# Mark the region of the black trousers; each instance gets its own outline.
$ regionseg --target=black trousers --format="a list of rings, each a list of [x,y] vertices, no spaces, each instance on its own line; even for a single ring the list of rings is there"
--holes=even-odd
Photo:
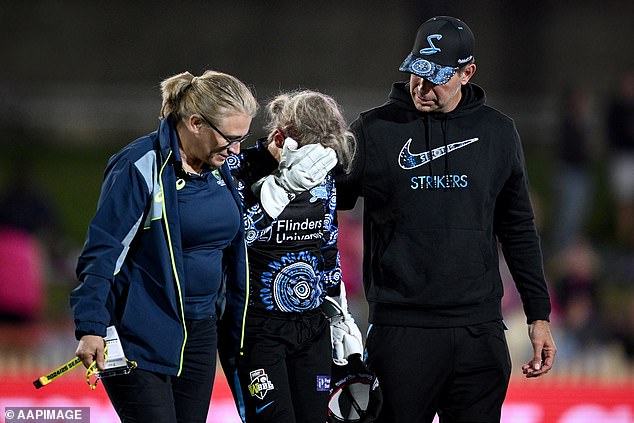
[[[326,422],[332,361],[329,323],[319,310],[300,313],[269,313],[250,310],[246,320],[244,349],[245,353],[238,361],[238,373],[247,422],[304,423],[322,423]]]
[[[186,322],[188,337],[184,352],[182,371],[180,377],[172,376],[136,369],[129,374],[104,378],[103,384],[114,407],[122,422],[185,423],[206,422],[215,375],[216,363],[217,337],[216,317],[206,320],[195,320]]]
[[[384,398],[384,404],[379,418],[375,423],[431,423],[436,413],[441,423],[470,422],[500,422],[501,409],[508,386],[511,369],[511,363],[502,322],[488,322],[472,326],[453,328],[421,328],[372,325],[367,342],[367,363],[369,368],[377,374]]]

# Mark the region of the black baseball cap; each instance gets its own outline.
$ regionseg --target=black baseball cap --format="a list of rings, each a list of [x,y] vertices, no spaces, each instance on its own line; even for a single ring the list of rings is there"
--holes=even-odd
[[[417,75],[437,85],[442,85],[448,82],[459,68],[473,61],[473,55],[475,42],[473,33],[464,22],[456,18],[448,16],[436,16],[423,23],[418,29],[412,51],[400,66],[399,70]]]

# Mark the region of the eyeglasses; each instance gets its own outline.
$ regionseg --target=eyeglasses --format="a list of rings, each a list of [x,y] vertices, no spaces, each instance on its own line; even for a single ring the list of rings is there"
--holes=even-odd
[[[229,148],[234,145],[239,144],[248,139],[251,135],[250,131],[243,136],[235,138],[229,138],[206,118],[201,114],[200,116],[203,121],[212,129],[221,135],[229,144],[221,147],[225,148]]]

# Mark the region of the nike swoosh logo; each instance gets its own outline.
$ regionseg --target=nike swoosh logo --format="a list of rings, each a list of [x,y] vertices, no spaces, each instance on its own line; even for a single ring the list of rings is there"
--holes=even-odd
[[[421,153],[410,153],[410,146],[413,138],[409,138],[399,153],[399,164],[401,168],[407,170],[416,168],[442,156],[472,143],[479,141],[477,137],[454,143],[445,146],[439,147],[430,151],[426,151]]]
[[[258,414],[260,413],[269,406],[274,403],[274,401],[270,401],[270,402],[260,407],[256,407],[255,411],[257,415]]]

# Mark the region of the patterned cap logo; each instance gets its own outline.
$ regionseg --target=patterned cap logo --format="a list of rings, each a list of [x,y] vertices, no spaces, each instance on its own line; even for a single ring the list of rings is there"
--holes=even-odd
[[[428,36],[427,37],[427,41],[430,46],[431,47],[424,48],[420,50],[420,54],[427,55],[432,55],[441,51],[441,49],[435,46],[432,40],[434,39],[438,40],[442,39],[442,35],[440,34],[432,34]]]

